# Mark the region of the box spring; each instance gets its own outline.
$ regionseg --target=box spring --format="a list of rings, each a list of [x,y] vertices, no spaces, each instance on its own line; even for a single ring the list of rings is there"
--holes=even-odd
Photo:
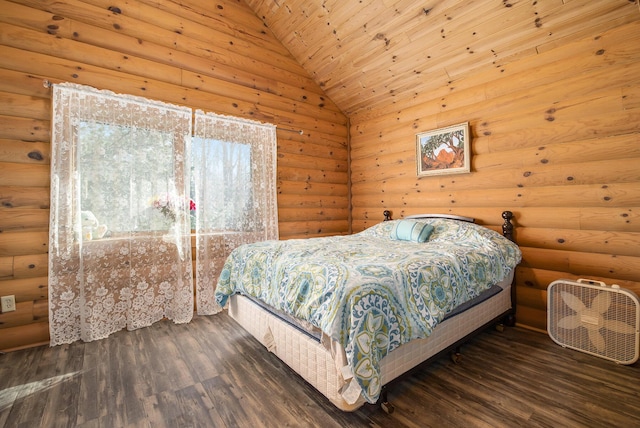
[[[354,400],[349,386],[352,379],[345,381],[342,374],[342,367],[348,365],[342,346],[324,336],[320,342],[308,333],[290,324],[244,296],[234,295],[230,297],[228,310],[231,317],[286,364],[301,376],[342,411],[354,411],[366,402],[361,395]],[[400,346],[382,359],[380,365],[383,386],[454,344],[508,312],[511,307],[511,275],[501,282],[502,291],[460,313],[441,322],[428,338],[415,340]]]

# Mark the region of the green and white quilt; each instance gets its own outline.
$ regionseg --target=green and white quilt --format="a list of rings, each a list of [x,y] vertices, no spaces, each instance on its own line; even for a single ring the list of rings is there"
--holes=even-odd
[[[492,230],[471,223],[436,218],[415,220],[396,220],[381,223],[355,235],[259,242],[238,247],[229,256],[222,270],[216,291],[216,300],[223,307],[230,296],[237,293],[252,296],[281,311],[313,324],[344,347],[351,369],[367,402],[376,403],[381,389],[379,361],[400,345],[415,339],[428,337],[436,325],[452,310],[503,279],[522,260],[518,246]]]

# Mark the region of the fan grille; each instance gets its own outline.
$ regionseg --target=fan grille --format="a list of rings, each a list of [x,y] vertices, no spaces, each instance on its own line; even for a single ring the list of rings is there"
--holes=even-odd
[[[640,332],[640,307],[637,296],[628,290],[566,280],[558,280],[548,286],[548,332],[551,338],[560,345],[624,364],[632,364],[638,360]]]

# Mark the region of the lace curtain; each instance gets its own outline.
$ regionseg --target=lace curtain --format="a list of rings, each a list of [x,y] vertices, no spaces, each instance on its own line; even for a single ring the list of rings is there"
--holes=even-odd
[[[275,126],[256,122],[195,111],[193,154],[194,183],[197,207],[196,212],[196,307],[199,315],[211,315],[221,310],[214,298],[215,287],[222,267],[231,250],[242,244],[278,238],[276,179],[276,155],[277,143]]]
[[[60,84],[53,87],[53,105],[49,269],[49,311],[51,346],[81,340],[89,341],[103,338],[126,327],[130,330],[147,326],[166,317],[177,323],[189,322],[193,315],[193,279],[189,223],[188,182],[192,117],[191,109],[71,84]]]

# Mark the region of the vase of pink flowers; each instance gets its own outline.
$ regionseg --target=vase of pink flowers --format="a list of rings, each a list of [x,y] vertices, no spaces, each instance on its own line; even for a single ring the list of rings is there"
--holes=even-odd
[[[196,204],[194,200],[190,198],[183,200],[179,198],[173,197],[169,194],[165,194],[154,198],[152,202],[152,208],[162,215],[163,222],[166,226],[175,224],[178,216],[188,205],[190,215],[189,218],[190,228],[193,228],[195,224],[195,216]]]

